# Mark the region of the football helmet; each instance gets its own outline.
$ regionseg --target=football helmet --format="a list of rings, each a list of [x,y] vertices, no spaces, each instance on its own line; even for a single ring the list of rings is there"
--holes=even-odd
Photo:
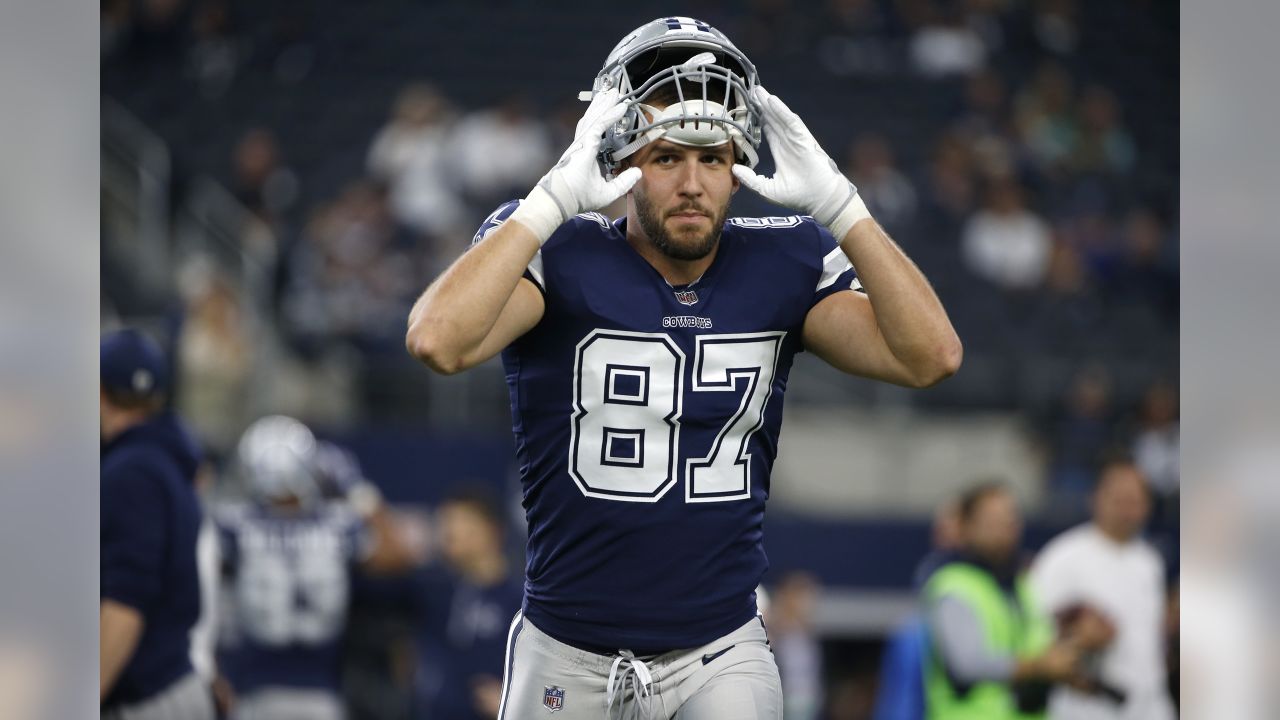
[[[717,146],[732,141],[737,161],[752,168],[758,161],[758,147],[761,141],[761,111],[749,93],[759,83],[755,67],[724,34],[702,21],[686,17],[670,17],[653,20],[632,31],[610,52],[590,91],[580,93],[579,98],[586,101],[599,92],[614,89],[629,106],[623,118],[605,131],[599,160],[610,173],[615,172],[620,162],[659,137],[686,146]],[[645,101],[659,92],[675,101],[660,109]]]
[[[317,442],[309,427],[292,417],[276,415],[264,417],[256,421],[244,432],[237,446],[236,459],[238,470],[247,490],[254,500],[265,503],[293,498],[304,506],[310,505],[319,497],[320,489],[317,480]]]

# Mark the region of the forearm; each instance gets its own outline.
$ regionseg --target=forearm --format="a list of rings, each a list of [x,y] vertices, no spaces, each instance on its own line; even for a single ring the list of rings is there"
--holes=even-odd
[[[867,217],[853,225],[840,240],[840,246],[855,268],[874,310],[877,325],[890,351],[912,374],[920,385],[930,385],[948,377],[958,370],[962,356],[962,345],[938,297],[919,269],[873,219]]]
[[[410,312],[406,342],[409,352],[435,370],[447,374],[459,370],[463,358],[478,347],[493,327],[529,263],[540,248],[540,240],[528,229],[517,221],[507,221],[497,228],[485,239],[465,253],[425,290]]]
[[[105,699],[136,649],[144,627],[143,616],[135,609],[105,598],[101,603],[100,618],[100,702]]]
[[[1054,680],[1052,671],[1047,667],[1044,656],[1028,657],[1018,658],[1014,664],[1010,680],[1017,683],[1026,682],[1049,682]]]

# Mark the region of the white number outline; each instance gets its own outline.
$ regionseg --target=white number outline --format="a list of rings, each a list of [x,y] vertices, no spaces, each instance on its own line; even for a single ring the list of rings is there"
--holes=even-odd
[[[295,644],[314,646],[333,640],[342,632],[350,599],[349,578],[344,570],[346,562],[341,553],[342,539],[334,537],[335,546],[324,545],[309,552],[292,553],[282,548],[243,549],[234,592],[245,634],[257,642],[272,646]],[[306,598],[307,605],[301,609],[294,604],[298,594]],[[240,537],[243,546],[245,536]]]
[[[707,455],[699,458],[687,458],[683,468],[677,468],[684,393],[684,371],[686,356],[669,334],[595,329],[582,339],[575,348],[572,401],[574,412],[571,418],[568,473],[584,496],[615,501],[657,503],[680,478],[677,469],[683,469],[686,503],[728,502],[750,498],[752,489],[751,456],[748,449],[751,438],[763,427],[772,397],[773,385],[786,331],[701,335],[696,338],[695,364],[690,392],[736,392],[740,378],[749,380],[739,407],[718,432]],[[589,412],[582,404],[582,360],[588,347],[600,338],[659,343],[671,351],[676,360],[674,411],[662,419],[670,427],[670,438],[667,477],[659,488],[653,492],[632,494],[619,491],[593,489],[578,468],[581,421]],[[698,493],[694,485],[694,467],[712,467],[729,433],[744,417],[754,393],[759,392],[761,384],[766,385],[765,396],[754,424],[743,434],[736,454],[735,465],[745,465],[743,488],[732,492]],[[771,367],[758,366],[726,368],[726,381],[702,381],[702,367],[706,345],[755,342],[769,339],[774,343]]]
[[[794,216],[739,217],[729,218],[727,222],[741,228],[748,229],[773,229],[794,227],[800,225],[807,216]]]
[[[570,442],[568,472],[584,496],[615,501],[657,503],[678,481],[677,462],[679,454],[680,420],[683,410],[685,354],[668,334],[595,329],[576,345],[573,381],[574,385],[572,403],[574,411],[570,423],[571,437]],[[582,406],[582,381],[581,363],[586,350],[592,343],[601,338],[657,343],[668,349],[674,356],[676,363],[674,383],[674,411],[662,419],[670,428],[669,456],[667,462],[667,476],[658,489],[649,493],[626,493],[618,491],[593,489],[579,471],[577,466],[579,453],[580,422],[589,412]]]
[[[701,458],[687,458],[685,468],[686,503],[726,502],[750,498],[752,487],[752,462],[748,448],[751,438],[763,427],[771,398],[777,365],[786,331],[771,331],[754,333],[703,335],[697,337],[691,388],[692,392],[735,392],[740,378],[749,380],[738,409],[719,431],[707,455]],[[728,492],[697,492],[694,468],[713,466],[726,438],[745,415],[754,394],[760,391],[761,384],[766,388],[759,415],[752,427],[742,434],[734,464],[744,466],[743,474],[744,480],[742,489]],[[709,345],[758,342],[772,338],[774,344],[771,367],[755,366],[726,368],[724,382],[703,380],[704,347]]]

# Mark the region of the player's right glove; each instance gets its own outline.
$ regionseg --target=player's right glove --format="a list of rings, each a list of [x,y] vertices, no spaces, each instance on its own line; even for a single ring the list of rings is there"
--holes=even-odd
[[[528,228],[544,243],[559,226],[578,213],[601,208],[627,193],[641,177],[640,168],[630,168],[611,180],[602,174],[597,158],[605,129],[625,114],[628,105],[619,102],[616,89],[596,94],[577,126],[574,140],[555,166],[543,176],[531,193],[524,199],[510,217]]]

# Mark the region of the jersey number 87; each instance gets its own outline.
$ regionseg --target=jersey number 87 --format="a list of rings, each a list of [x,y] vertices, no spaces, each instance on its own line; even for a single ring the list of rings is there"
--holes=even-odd
[[[575,365],[569,471],[584,496],[635,502],[657,502],[677,482],[681,420],[685,398],[685,354],[666,333],[595,330],[578,344]],[[723,423],[706,457],[686,459],[684,472],[687,502],[721,502],[750,498],[752,465],[747,443],[763,423],[764,412],[771,394],[777,361],[785,331],[738,334],[702,335],[697,337],[690,393],[728,392],[742,394],[736,411]]]

